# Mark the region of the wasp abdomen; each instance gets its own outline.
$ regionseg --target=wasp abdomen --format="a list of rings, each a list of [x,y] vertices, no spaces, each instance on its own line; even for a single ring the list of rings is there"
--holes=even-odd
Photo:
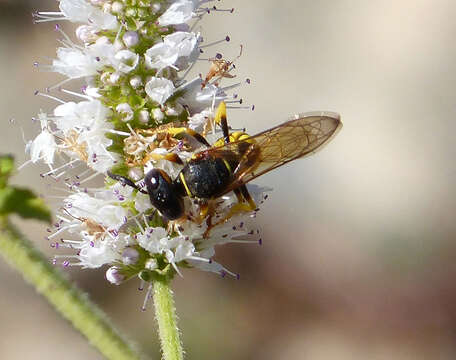
[[[229,164],[223,158],[206,158],[200,159],[190,160],[182,170],[181,174],[186,184],[186,187],[192,196],[200,198],[211,198],[216,197],[225,192],[232,179],[232,171]]]

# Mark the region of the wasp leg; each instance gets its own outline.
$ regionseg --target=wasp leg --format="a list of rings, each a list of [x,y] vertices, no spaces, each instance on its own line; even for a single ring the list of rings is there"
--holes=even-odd
[[[239,188],[244,198],[247,202],[249,204],[250,210],[254,211],[257,207],[256,203],[255,203],[247,189],[246,185],[244,185]]]
[[[205,138],[200,134],[192,129],[184,127],[178,127],[174,128],[170,128],[166,130],[168,133],[174,137],[181,136],[182,134],[186,134],[192,137],[199,142],[204,145],[208,147],[210,147],[211,146]]]
[[[174,153],[160,154],[154,153],[149,153],[146,157],[146,162],[148,162],[150,160],[167,160],[181,165],[185,165],[184,164],[183,160],[176,154]]]
[[[223,134],[224,139],[226,144],[230,142],[230,137],[226,114],[226,104],[222,101],[218,107],[216,114],[215,121],[220,124]],[[256,205],[248,191],[246,185],[243,185],[234,191],[237,197],[239,203],[243,203],[245,200],[249,205],[251,210],[256,209]]]

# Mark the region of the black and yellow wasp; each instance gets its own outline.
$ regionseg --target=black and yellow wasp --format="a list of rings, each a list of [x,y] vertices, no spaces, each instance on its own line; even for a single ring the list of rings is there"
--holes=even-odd
[[[334,113],[322,112],[297,115],[291,120],[253,136],[238,132],[230,134],[226,118],[226,105],[222,102],[217,109],[215,120],[221,127],[223,131],[223,137],[212,146],[195,154],[185,163],[183,168],[175,179],[171,179],[165,171],[158,169],[153,169],[146,174],[144,181],[147,191],[140,189],[137,185],[127,178],[109,173],[109,176],[144,193],[148,193],[152,205],[168,220],[175,220],[184,217],[184,196],[205,200],[216,199],[231,191],[235,193],[238,199],[240,207],[245,210],[254,210],[256,206],[247,190],[245,184],[259,176],[291,161],[311,154],[318,150],[332,138],[342,126],[339,115]],[[207,144],[207,140],[200,139],[201,135],[197,134],[200,142]]]

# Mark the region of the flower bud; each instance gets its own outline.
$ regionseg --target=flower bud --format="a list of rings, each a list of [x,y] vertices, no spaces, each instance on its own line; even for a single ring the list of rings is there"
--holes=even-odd
[[[107,280],[111,283],[115,285],[119,285],[125,280],[125,276],[120,272],[120,268],[116,266],[112,266],[107,270],[105,275]]]
[[[97,33],[96,35],[97,31],[93,26],[87,25],[80,25],[76,30],[76,35],[82,42],[87,43],[93,42],[97,40],[98,38]]]
[[[162,111],[158,108],[156,108],[152,110],[152,115],[155,121],[160,124],[163,120],[164,119],[164,115]]]
[[[118,1],[116,1],[112,3],[111,7],[111,11],[113,14],[117,14],[121,12],[122,11],[124,6],[122,2]]]
[[[149,112],[148,111],[143,109],[138,114],[138,119],[141,123],[146,124],[149,122],[150,116]]]
[[[147,260],[145,264],[145,268],[149,270],[154,270],[158,268],[158,266],[157,261],[153,258],[151,258]]]
[[[139,37],[137,32],[133,31],[128,31],[123,35],[122,39],[124,43],[127,47],[132,47],[137,45],[139,41]]]
[[[131,86],[135,89],[136,89],[143,85],[141,77],[138,75],[134,75],[136,76],[131,77],[129,82]]]
[[[124,264],[125,265],[132,265],[136,264],[139,258],[139,252],[135,249],[130,247],[126,247],[122,254],[122,261]]]
[[[128,103],[122,103],[118,105],[117,104],[116,111],[120,113],[122,118],[122,121],[127,122],[133,119],[133,115],[134,115],[133,111]]]

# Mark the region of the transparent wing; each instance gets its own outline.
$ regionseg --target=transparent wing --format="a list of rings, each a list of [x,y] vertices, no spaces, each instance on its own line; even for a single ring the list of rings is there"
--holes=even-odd
[[[226,192],[238,187],[265,173],[296,159],[310,155],[321,149],[337,132],[342,126],[339,114],[324,112],[295,115],[293,119],[275,127],[243,140],[226,144],[220,147],[207,150],[211,155],[227,157],[230,152],[239,162],[233,173],[233,180]]]

